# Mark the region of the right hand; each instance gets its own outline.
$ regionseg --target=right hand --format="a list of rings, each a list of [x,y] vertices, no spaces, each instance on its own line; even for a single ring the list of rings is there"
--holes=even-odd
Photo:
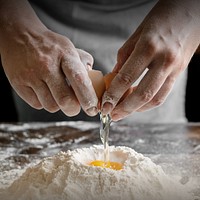
[[[199,11],[200,1],[176,0],[178,1],[170,0],[160,0],[148,14],[135,32],[130,37],[118,51],[117,62],[113,71],[117,74],[111,83],[109,88],[104,94],[102,101],[102,113],[111,115],[113,121],[117,121],[126,117],[135,112],[141,112],[152,109],[160,105],[164,102],[171,91],[175,82],[178,77],[187,67],[200,42],[200,26],[199,22],[200,16]],[[132,93],[125,97],[123,101],[119,103],[121,98],[127,90],[140,78],[142,78]]]
[[[80,106],[88,115],[93,116],[97,114],[97,107],[98,101],[87,72],[88,69],[92,68],[93,62],[92,56],[88,53],[80,49],[76,49],[70,40],[63,36],[48,30],[45,26],[40,26],[39,28],[26,31],[27,30],[19,30],[18,33],[6,34],[1,47],[1,58],[4,70],[12,86],[21,98],[25,100],[31,107],[38,109],[44,109],[50,112],[54,112],[61,110],[68,116],[76,116],[80,111]]]

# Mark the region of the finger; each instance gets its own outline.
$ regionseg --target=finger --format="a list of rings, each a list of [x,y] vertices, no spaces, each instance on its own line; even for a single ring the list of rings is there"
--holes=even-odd
[[[162,105],[165,100],[172,89],[175,81],[175,78],[173,76],[169,76],[169,78],[168,76],[164,83],[160,89],[150,102],[149,102],[143,106],[138,109],[137,112],[141,112],[149,110],[153,108]]]
[[[67,58],[63,58],[61,63],[62,69],[69,82],[73,89],[77,98],[83,109],[88,115],[93,116],[97,114],[98,112],[97,106],[98,104],[98,99],[95,92],[90,79],[88,75],[88,73],[78,56],[73,56],[75,57]]]
[[[137,42],[139,39],[142,29],[142,25],[140,25],[137,29],[123,45],[118,51],[117,58],[117,62],[113,70],[113,72],[114,72],[118,73],[129,57],[133,51]]]
[[[78,53],[81,61],[85,67],[87,71],[91,70],[93,66],[94,60],[92,56],[92,55],[85,51],[81,49],[79,49],[77,48]]]
[[[129,115],[133,112],[137,110],[144,105],[151,101],[160,89],[164,83],[169,74],[169,69],[165,67],[160,68],[159,69],[157,65],[155,65],[147,72],[141,81],[138,85],[135,91],[126,98],[123,102],[116,106],[116,107],[111,114],[113,121],[117,121]]]
[[[48,87],[44,81],[38,81],[33,87],[34,92],[36,93],[38,98],[44,109],[51,113],[56,112],[59,110],[59,107],[53,97]]]
[[[103,114],[107,114],[111,112],[112,110],[117,104],[119,100],[123,95],[128,88],[138,79],[151,62],[153,58],[152,46],[147,47],[149,48],[144,47],[144,44],[140,44],[142,45],[140,46],[133,51],[131,55],[121,69],[117,74],[111,83],[110,86],[106,92],[104,93],[102,103],[103,103],[102,112]],[[143,49],[145,49],[145,53],[144,51]]]
[[[38,99],[37,95],[35,93],[32,88],[25,86],[13,86],[13,87],[18,95],[28,104],[32,107],[39,110],[40,109],[44,108],[43,107],[39,100]]]
[[[64,75],[61,71],[58,71],[53,74],[54,75],[49,76],[46,82],[52,94],[52,95],[56,102],[59,107],[62,111],[64,113],[68,116],[73,116],[77,115],[80,111],[80,105],[73,91],[69,85],[68,85]]]

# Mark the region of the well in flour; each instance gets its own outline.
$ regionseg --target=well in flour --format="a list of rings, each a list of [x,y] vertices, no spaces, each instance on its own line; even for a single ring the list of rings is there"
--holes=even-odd
[[[88,163],[94,160],[103,160],[103,146],[98,145],[87,148],[83,148],[65,152],[61,152],[54,156],[45,158],[38,164],[32,167],[30,167],[16,180],[7,188],[0,192],[0,199],[9,200],[19,199],[24,200],[30,199],[35,200],[87,200],[100,200],[104,199],[109,200],[170,200],[193,200],[192,195],[188,192],[188,188],[164,173],[161,167],[152,162],[150,159],[136,152],[130,148],[122,146],[117,147],[111,146],[110,149],[110,159],[114,162],[118,162],[123,164],[123,169],[119,170],[115,170],[107,168],[89,166]]]

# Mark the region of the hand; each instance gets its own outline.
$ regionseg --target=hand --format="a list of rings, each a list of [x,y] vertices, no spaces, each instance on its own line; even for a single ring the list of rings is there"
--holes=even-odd
[[[162,0],[158,2],[135,32],[125,43],[118,52],[117,63],[113,71],[117,73],[109,88],[104,94],[102,102],[102,112],[105,114],[110,113],[113,120],[116,121],[121,119],[137,111],[143,111],[151,109],[163,103],[173,86],[177,77],[187,66],[192,56],[200,43],[200,12],[199,14],[200,1],[178,1],[171,0],[167,1]],[[147,71],[135,90],[125,98],[122,102],[118,104],[119,100],[125,92],[142,74],[145,70]]]
[[[71,116],[77,115],[80,111],[80,105],[86,113],[92,116],[97,114],[97,107],[98,101],[94,89],[88,76],[87,70],[92,68],[93,63],[93,59],[91,55],[80,49],[76,49],[69,39],[61,35],[55,33],[49,30],[34,17],[28,23],[19,21],[16,29],[15,25],[10,29],[1,30],[1,48],[1,58],[4,70],[12,86],[21,98],[25,100],[28,104],[37,109],[41,109],[43,108],[50,112],[55,112],[61,109],[66,115]],[[27,4],[25,10],[27,12]],[[27,14],[30,15],[31,11]]]

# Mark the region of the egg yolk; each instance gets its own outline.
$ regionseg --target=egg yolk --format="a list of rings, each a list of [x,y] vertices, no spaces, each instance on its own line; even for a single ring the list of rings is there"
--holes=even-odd
[[[89,163],[90,166],[95,166],[99,167],[108,168],[115,170],[119,170],[123,169],[123,165],[121,163],[115,162],[106,162],[99,160],[95,160]]]

